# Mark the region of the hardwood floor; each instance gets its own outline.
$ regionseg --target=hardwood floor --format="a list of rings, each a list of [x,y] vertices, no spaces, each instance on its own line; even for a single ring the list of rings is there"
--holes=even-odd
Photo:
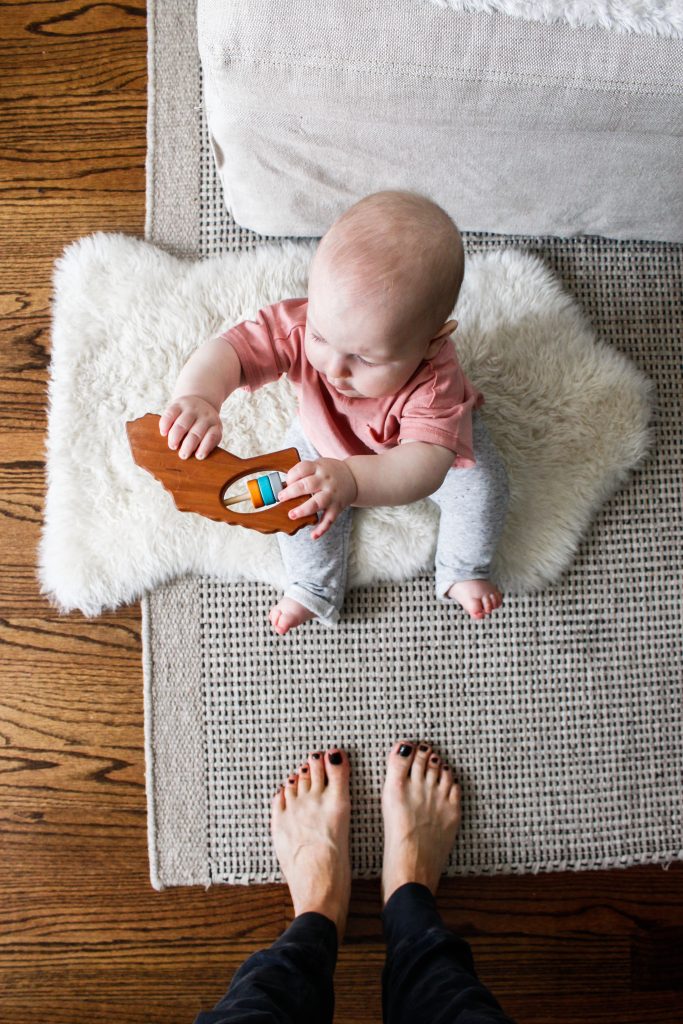
[[[248,954],[275,939],[289,918],[289,902],[282,886],[152,891],[147,866],[139,612],[133,607],[92,620],[56,614],[38,593],[35,565],[44,490],[43,458],[52,263],[68,242],[98,229],[142,235],[145,197],[146,35],[144,5],[138,3],[30,2],[1,2],[0,223],[2,236],[0,469],[2,650],[0,790],[0,1021],[63,1024],[187,1022],[221,995],[233,970]],[[667,871],[647,866],[626,871],[452,880],[444,883],[440,901],[446,919],[471,941],[481,976],[520,1024],[591,1021],[660,1024],[683,1020],[683,864]],[[337,977],[337,1022],[364,1024],[380,1020],[379,980],[383,958],[376,883],[355,884],[348,940],[341,951]]]

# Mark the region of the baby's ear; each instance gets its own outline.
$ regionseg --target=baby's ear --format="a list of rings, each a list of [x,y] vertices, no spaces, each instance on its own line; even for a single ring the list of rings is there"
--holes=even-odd
[[[445,341],[457,328],[458,322],[452,319],[447,322],[443,326],[433,338],[429,344],[425,358],[431,358],[438,353]]]
[[[439,331],[436,337],[447,336],[455,332],[458,326],[458,320],[452,319],[447,321],[444,325]]]

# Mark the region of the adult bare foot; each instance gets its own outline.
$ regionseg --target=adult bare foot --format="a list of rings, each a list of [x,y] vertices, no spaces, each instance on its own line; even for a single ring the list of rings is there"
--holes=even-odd
[[[274,630],[280,635],[284,635],[291,629],[315,617],[314,613],[291,598],[284,597],[269,611],[269,620]]]
[[[500,590],[489,580],[481,579],[474,579],[461,581],[453,584],[447,592],[446,596],[455,600],[467,611],[472,618],[480,620],[485,618],[503,603],[503,596]]]
[[[349,779],[350,769],[348,757],[335,747],[324,753],[320,752],[311,753],[298,772],[293,772],[272,800],[272,831],[276,853],[291,895],[296,916],[313,911],[320,913],[335,922],[340,943],[343,936],[350,895],[349,827],[350,811]]]
[[[448,766],[444,765],[427,742],[416,743],[401,741],[392,748],[388,758],[386,778],[382,795],[382,806],[385,830],[382,878],[382,899],[385,904],[395,890],[409,882],[418,882],[428,887],[434,895],[455,839],[460,821],[460,788]]]

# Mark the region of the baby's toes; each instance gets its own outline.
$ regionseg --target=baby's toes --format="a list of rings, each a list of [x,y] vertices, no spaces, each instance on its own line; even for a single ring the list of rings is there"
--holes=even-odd
[[[482,604],[485,614],[489,614],[498,608],[502,603],[502,596],[499,592],[495,591],[482,596]]]
[[[290,627],[286,616],[282,611],[279,605],[275,605],[271,610],[269,614],[269,620],[273,629],[280,635],[285,635]]]

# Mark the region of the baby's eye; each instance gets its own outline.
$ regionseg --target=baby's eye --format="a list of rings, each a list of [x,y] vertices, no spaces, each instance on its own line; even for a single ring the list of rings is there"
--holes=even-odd
[[[353,358],[365,365],[370,367],[378,365],[369,361],[358,355],[354,355]],[[317,335],[315,332],[311,331],[311,337],[315,342],[326,345],[327,343],[324,339]]]

